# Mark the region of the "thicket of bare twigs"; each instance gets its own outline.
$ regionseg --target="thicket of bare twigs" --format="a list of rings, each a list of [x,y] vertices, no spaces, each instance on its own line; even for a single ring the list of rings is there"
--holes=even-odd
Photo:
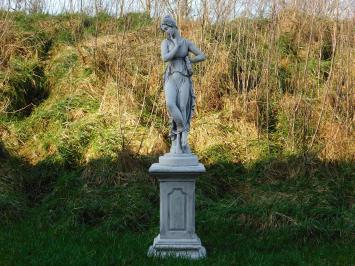
[[[276,2],[265,6],[261,16],[242,15],[228,20],[228,8],[233,10],[231,3],[225,6],[224,15],[202,16],[194,20],[179,14],[179,24],[183,35],[197,43],[207,56],[207,61],[195,67],[195,87],[198,107],[191,138],[194,148],[201,152],[213,146],[220,145],[231,151],[238,153],[232,156],[246,162],[256,157],[252,143],[256,142],[266,148],[260,153],[287,152],[315,153],[326,159],[348,159],[352,157],[353,146],[352,133],[354,115],[355,39],[354,16],[342,2],[327,3],[315,0],[312,5],[304,2],[283,4]],[[80,91],[99,101],[99,113],[112,118],[119,126],[118,134],[122,135],[123,142],[139,154],[146,143],[144,153],[149,153],[166,140],[165,126],[167,119],[162,90],[162,79],[163,65],[160,57],[159,44],[164,37],[159,28],[159,19],[136,14],[115,18],[104,13],[94,17],[81,14],[70,14],[62,15],[52,18],[36,13],[26,22],[19,13],[1,12],[1,105],[2,113],[13,114],[23,113],[28,115],[34,106],[50,95],[69,95]],[[260,5],[249,10],[260,10]],[[18,30],[22,25],[26,30]]]

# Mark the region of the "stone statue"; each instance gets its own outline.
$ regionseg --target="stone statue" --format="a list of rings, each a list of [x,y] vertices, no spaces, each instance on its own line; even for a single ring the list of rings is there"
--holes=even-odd
[[[161,45],[161,52],[163,60],[168,63],[164,76],[164,88],[167,106],[171,122],[171,130],[170,134],[172,141],[170,152],[159,157],[159,162],[151,165],[149,169],[149,174],[159,179],[160,187],[160,232],[154,239],[153,245],[149,247],[147,255],[164,257],[169,256],[182,257],[190,259],[198,259],[206,257],[206,251],[195,231],[195,183],[197,177],[206,171],[204,165],[198,161],[198,156],[191,153],[188,143],[188,134],[195,103],[195,99],[191,76],[192,76],[192,64],[205,60],[205,56],[192,42],[181,37],[174,19],[170,16],[165,16],[162,21],[161,28],[168,35]],[[196,56],[189,58],[189,51]]]
[[[171,128],[170,135],[172,142],[170,153],[191,153],[188,143],[188,135],[190,127],[191,118],[193,114],[195,105],[195,98],[192,80],[192,63],[196,63],[205,60],[205,55],[190,41],[182,37],[181,38],[176,22],[169,14],[162,19],[161,28],[167,35],[166,39],[161,42],[161,55],[164,62],[168,62],[164,75],[164,88],[166,103],[170,118]],[[188,56],[190,52],[196,56],[191,58]]]

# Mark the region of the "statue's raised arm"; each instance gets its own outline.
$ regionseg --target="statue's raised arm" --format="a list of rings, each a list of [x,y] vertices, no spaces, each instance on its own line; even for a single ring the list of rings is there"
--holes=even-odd
[[[193,63],[197,63],[205,60],[206,58],[206,57],[191,41],[188,41],[189,52],[190,52],[195,55],[195,57],[189,59]]]

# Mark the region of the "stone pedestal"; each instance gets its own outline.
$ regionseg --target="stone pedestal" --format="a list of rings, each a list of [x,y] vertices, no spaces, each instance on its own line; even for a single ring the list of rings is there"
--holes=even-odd
[[[206,256],[206,250],[201,244],[199,237],[195,234],[195,181],[197,176],[205,172],[205,167],[198,160],[197,156],[192,154],[171,154],[169,153],[159,158],[159,163],[155,163],[150,167],[149,172],[152,176],[159,178],[160,186],[160,232],[154,240],[153,244],[148,251],[148,256],[159,256],[163,257],[168,256],[183,257],[193,259],[198,259]]]

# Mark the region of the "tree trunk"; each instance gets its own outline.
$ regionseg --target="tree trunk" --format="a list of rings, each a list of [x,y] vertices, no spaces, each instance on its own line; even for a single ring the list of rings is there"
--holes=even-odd
[[[188,0],[179,0],[178,3],[178,18],[181,22],[181,20],[185,20],[187,18],[189,11],[189,9]]]
[[[146,0],[146,12],[149,17],[151,16],[151,0]]]

